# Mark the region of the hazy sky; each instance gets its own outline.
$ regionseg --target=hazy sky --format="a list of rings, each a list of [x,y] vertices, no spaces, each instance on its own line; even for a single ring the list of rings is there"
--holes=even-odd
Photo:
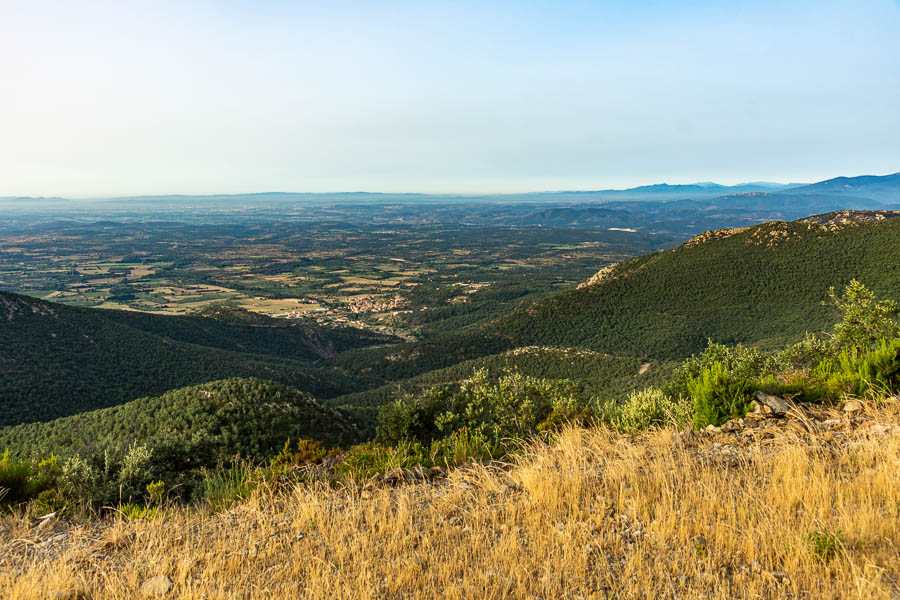
[[[0,0],[0,195],[93,195],[275,191],[376,191],[479,192],[606,188],[658,182],[774,180],[811,181],[844,174],[881,174],[900,171],[900,4],[897,0],[797,1],[663,1],[368,2],[190,1],[169,2]]]

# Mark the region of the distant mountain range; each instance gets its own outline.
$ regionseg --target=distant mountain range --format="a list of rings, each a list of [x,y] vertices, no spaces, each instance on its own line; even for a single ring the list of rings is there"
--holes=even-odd
[[[728,186],[712,182],[678,185],[662,183],[622,189],[551,191],[511,194],[437,194],[358,192],[319,193],[269,192],[238,194],[184,195],[147,195],[92,199],[75,202],[108,204],[123,203],[134,205],[149,203],[158,205],[192,203],[200,205],[215,204],[223,202],[264,203],[276,203],[401,202],[458,201],[507,202],[521,200],[533,202],[556,201],[649,200],[706,199],[755,192],[798,195],[816,194],[839,195],[900,204],[900,173],[883,176],[838,177],[813,184],[751,182]],[[0,197],[0,203],[50,203],[67,201],[58,197]]]

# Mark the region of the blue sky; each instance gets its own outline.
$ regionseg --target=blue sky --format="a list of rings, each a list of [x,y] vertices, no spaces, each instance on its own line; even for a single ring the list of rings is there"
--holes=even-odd
[[[128,194],[278,191],[349,191],[500,192],[621,187],[658,182],[777,180],[812,181],[837,175],[900,172],[900,4],[895,0],[814,1],[442,2],[127,2],[14,2],[0,0],[0,195],[102,196]]]

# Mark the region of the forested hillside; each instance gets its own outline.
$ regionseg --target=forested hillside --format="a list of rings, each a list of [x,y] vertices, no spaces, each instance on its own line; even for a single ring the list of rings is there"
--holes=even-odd
[[[329,399],[324,402],[341,410],[352,416],[367,435],[373,434],[379,408],[398,397],[416,394],[432,386],[456,383],[469,379],[476,370],[484,370],[492,379],[508,372],[515,371],[534,377],[553,380],[566,379],[577,382],[580,389],[587,395],[602,401],[625,397],[630,391],[642,386],[660,383],[675,364],[674,362],[643,361],[632,356],[612,355],[594,351],[565,348],[530,346],[465,361],[404,380],[390,383],[367,390]]]
[[[171,471],[190,470],[229,461],[237,455],[258,460],[273,456],[288,439],[314,439],[330,446],[353,443],[360,437],[357,429],[341,412],[322,406],[309,395],[278,383],[252,378],[222,380],[171,391],[157,397],[142,398],[109,408],[89,411],[43,423],[33,423],[0,429],[0,448],[12,448],[20,456],[59,454],[64,457],[76,455],[122,457],[132,446],[145,446],[153,455],[158,469]]]
[[[265,322],[246,321],[239,310],[211,316],[172,317],[68,307],[14,294],[0,294],[0,426],[46,420],[108,406],[194,384],[223,378],[255,376],[278,381],[318,395],[329,396],[355,390],[350,377],[315,366],[314,361],[349,348],[385,342],[393,338],[353,329],[334,329],[309,326],[299,327],[261,317]]]
[[[388,348],[352,351],[335,358],[333,364],[369,371],[387,381],[394,381],[524,346],[576,347],[638,360],[675,361],[705,348],[708,339],[729,343],[741,342],[774,348],[801,337],[806,331],[820,331],[832,323],[835,315],[821,303],[831,285],[840,288],[855,277],[881,296],[900,298],[900,219],[889,218],[897,213],[882,213],[884,218],[841,223],[830,217],[819,220],[768,223],[743,229],[712,232],[700,236],[675,249],[643,256],[622,263],[578,289],[565,291],[485,325],[430,340]]]

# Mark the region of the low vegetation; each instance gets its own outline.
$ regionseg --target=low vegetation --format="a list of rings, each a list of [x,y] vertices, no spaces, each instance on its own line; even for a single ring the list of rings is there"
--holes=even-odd
[[[225,506],[244,497],[258,485],[289,486],[303,481],[339,486],[399,470],[417,469],[421,479],[431,477],[433,468],[444,469],[475,461],[508,459],[532,439],[552,440],[565,426],[604,424],[620,432],[633,434],[652,428],[714,427],[745,416],[756,404],[758,394],[778,395],[786,400],[835,404],[849,397],[888,396],[900,390],[900,339],[887,340],[878,336],[897,332],[897,306],[879,300],[863,285],[853,280],[839,297],[832,290],[830,302],[842,317],[829,335],[811,336],[781,351],[767,353],[752,348],[711,343],[705,351],[682,362],[665,385],[633,391],[620,402],[598,399],[571,380],[537,378],[510,369],[493,378],[482,368],[461,382],[430,387],[416,393],[404,394],[381,408],[375,441],[354,445],[363,435],[346,416],[289,387],[256,379],[234,379],[198,386],[62,419],[0,430],[0,444],[16,452],[7,451],[0,466],[1,504],[31,513],[42,510],[95,510],[111,506],[152,509],[158,502],[155,496]]]
[[[896,539],[900,538],[900,435],[878,436],[859,429],[839,445],[825,437],[793,435],[724,452],[714,438],[691,439],[664,428],[634,438],[602,428],[565,428],[551,445],[529,444],[512,464],[462,467],[430,485],[386,486],[258,485],[217,515],[198,507],[166,506],[152,518],[132,519],[128,514],[85,526],[50,520],[40,528],[30,519],[7,518],[0,522],[0,553],[7,569],[23,569],[18,575],[0,578],[0,596],[11,599],[82,596],[98,600],[136,596],[142,585],[161,581],[171,597],[434,598],[743,598],[858,598],[892,600],[898,591]],[[869,423],[900,423],[900,406],[896,402],[871,409]],[[31,545],[43,537],[59,535],[62,541]]]

